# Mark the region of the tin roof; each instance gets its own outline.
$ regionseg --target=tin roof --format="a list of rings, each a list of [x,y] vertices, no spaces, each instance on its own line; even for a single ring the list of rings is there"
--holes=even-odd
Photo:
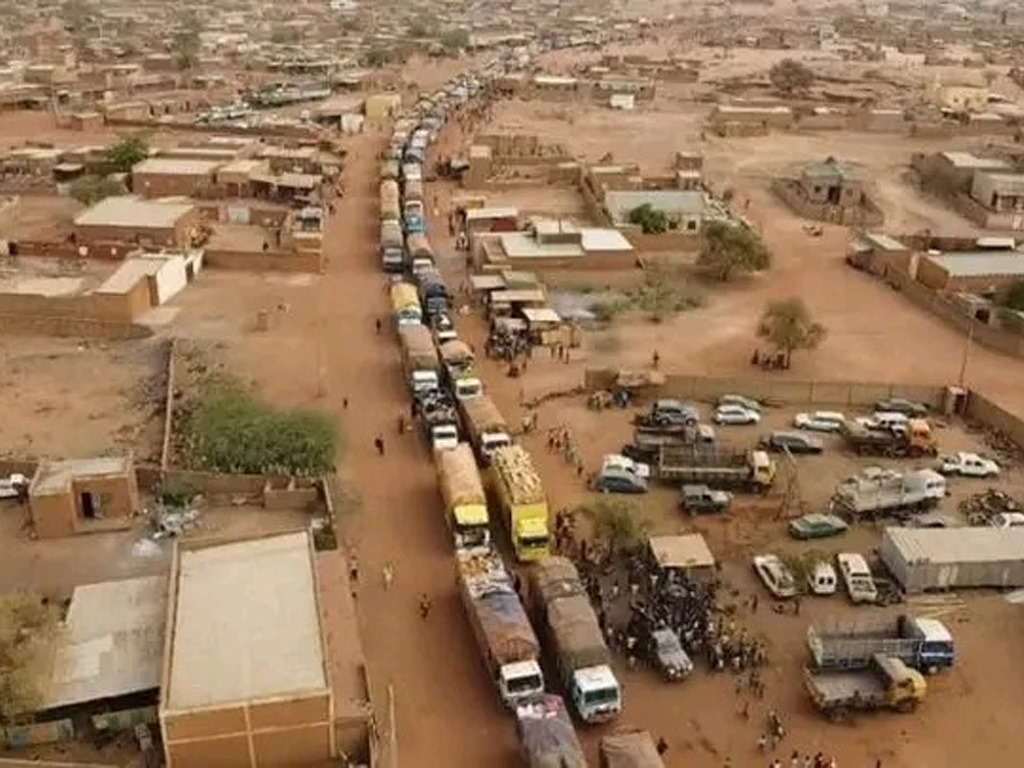
[[[883,539],[888,539],[903,560],[910,565],[921,564],[951,564],[963,562],[998,562],[1012,560],[1024,560],[1024,528],[967,527],[955,528],[915,528],[891,527],[884,530]]]

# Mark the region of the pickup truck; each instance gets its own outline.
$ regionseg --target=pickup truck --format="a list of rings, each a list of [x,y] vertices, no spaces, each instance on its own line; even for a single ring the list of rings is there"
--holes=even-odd
[[[902,712],[912,712],[926,696],[927,684],[921,673],[908,667],[900,660],[879,654],[872,657],[869,667],[857,670],[837,670],[805,668],[805,686],[817,708],[833,721],[842,721],[853,711],[873,711],[883,709],[892,709]]]
[[[958,452],[959,453],[941,457],[936,468],[942,475],[958,475],[964,477],[974,477],[985,478],[999,476],[1001,467],[994,461],[980,456],[974,453]]]
[[[732,501],[732,495],[726,491],[714,490],[705,485],[683,485],[681,492],[679,504],[681,510],[690,514],[716,513],[727,510]]]

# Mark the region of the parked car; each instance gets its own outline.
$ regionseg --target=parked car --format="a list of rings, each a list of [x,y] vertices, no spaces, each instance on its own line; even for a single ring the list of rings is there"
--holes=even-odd
[[[818,561],[807,571],[807,585],[810,591],[815,595],[826,596],[835,594],[838,587],[838,578],[835,570],[831,564],[823,561]]]
[[[630,473],[637,477],[647,480],[651,477],[651,470],[649,464],[635,460],[623,454],[609,454],[604,456],[602,467],[602,473],[608,470],[625,472]]]
[[[593,484],[594,490],[604,493],[637,494],[647,493],[648,489],[647,481],[633,473],[613,468],[606,468],[598,475]]]
[[[788,528],[790,535],[799,540],[805,540],[825,538],[840,535],[848,530],[848,525],[843,519],[835,515],[815,513],[811,513],[797,518],[789,522]]]
[[[876,412],[890,412],[901,413],[909,417],[922,417],[927,415],[929,410],[927,405],[902,398],[895,397],[877,401],[874,407]]]
[[[713,417],[714,423],[719,424],[750,425],[759,423],[761,416],[759,411],[751,410],[739,405],[721,405],[716,410]]]
[[[692,426],[697,424],[700,420],[700,411],[694,406],[675,399],[659,399],[654,402],[645,418],[648,423],[663,425],[679,425]]]
[[[1000,472],[1000,467],[995,461],[980,456],[974,453],[958,452],[959,453],[941,457],[938,463],[937,469],[940,473],[948,475],[954,474],[966,477],[977,477],[984,478],[998,476]]]
[[[792,454],[821,454],[824,448],[823,443],[819,438],[794,431],[775,431],[761,438],[759,444],[764,450],[781,453],[787,451]]]
[[[668,681],[679,681],[688,676],[694,669],[693,663],[683,648],[676,632],[668,627],[652,631],[649,639],[651,656],[663,678]]]
[[[904,414],[896,412],[876,412],[869,417],[859,417],[854,420],[859,425],[871,430],[886,430],[894,432],[906,432],[908,427],[909,417]]]
[[[752,411],[761,412],[762,406],[760,402],[740,395],[732,394],[727,394],[719,397],[715,405],[720,407],[726,405],[736,405]]]
[[[791,598],[798,594],[796,582],[791,571],[779,557],[773,554],[757,555],[753,559],[753,568],[770,593],[775,597],[781,599]]]
[[[30,481],[25,475],[18,473],[14,473],[6,477],[0,479],[0,499],[14,499],[26,497]]]
[[[714,513],[726,510],[731,505],[732,495],[728,492],[720,490],[714,490],[705,485],[683,485],[679,505],[682,510],[690,514]]]
[[[800,429],[823,432],[838,432],[845,422],[845,417],[842,413],[836,412],[818,411],[810,413],[799,413],[794,418],[794,426]]]
[[[1024,526],[1024,513],[1018,512],[1001,512],[992,516],[989,522],[990,526],[1003,529]]]

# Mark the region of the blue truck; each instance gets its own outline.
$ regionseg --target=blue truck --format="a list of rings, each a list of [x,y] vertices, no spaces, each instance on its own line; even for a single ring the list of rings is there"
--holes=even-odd
[[[908,666],[930,674],[953,666],[955,659],[955,647],[952,635],[940,620],[903,615],[868,623],[810,627],[807,634],[807,643],[814,667],[824,669],[861,669],[870,666],[872,658],[877,654],[898,659]]]

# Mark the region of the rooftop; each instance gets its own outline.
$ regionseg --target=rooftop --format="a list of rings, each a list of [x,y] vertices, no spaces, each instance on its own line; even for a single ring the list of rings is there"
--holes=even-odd
[[[949,151],[940,153],[953,167],[964,168],[1005,169],[1011,168],[1008,163],[1001,159],[988,157],[981,157],[969,152],[957,151]]]
[[[118,457],[103,457],[49,461],[45,459],[38,467],[30,489],[31,495],[49,495],[69,492],[71,482],[76,478],[97,477],[126,474],[132,472],[132,460],[127,455]]]
[[[105,199],[80,214],[74,221],[76,226],[84,226],[164,229],[173,228],[180,219],[192,211],[194,207],[191,203],[151,201],[144,200],[131,196],[118,196]]]
[[[669,214],[701,215],[707,206],[704,192],[688,190],[612,190],[605,194],[604,203],[606,208],[616,222],[626,221],[630,211],[645,204]]]
[[[689,534],[658,536],[649,538],[649,545],[659,566],[663,568],[701,568],[714,566],[715,560],[702,534]]]
[[[223,160],[208,160],[164,157],[155,157],[143,161],[132,167],[132,173],[142,173],[158,175],[175,175],[196,176],[209,175],[213,173],[223,164]]]
[[[556,258],[581,257],[585,254],[581,245],[570,243],[563,244],[538,242],[531,234],[523,232],[512,232],[510,233],[501,233],[499,237],[503,250],[508,258]]]
[[[77,586],[73,593],[69,610],[57,639],[49,685],[44,694],[42,708],[48,709],[126,695],[159,687],[166,617],[167,588],[164,575],[138,578]]]
[[[975,252],[957,253],[925,256],[924,258],[941,267],[952,277],[1018,276],[1024,276],[1024,251],[979,251]]]
[[[169,633],[171,646],[164,698],[164,708],[178,711],[240,702],[273,698],[327,689],[327,681],[310,539],[307,531],[190,549],[179,548],[176,554],[176,590]]]
[[[995,562],[1009,560],[1021,560],[1024,556],[1024,528],[1012,528],[1005,529],[978,526],[943,529],[906,528],[886,528],[884,533],[883,548],[885,539],[889,539],[907,562],[913,564],[924,562],[935,564],[973,562]]]

